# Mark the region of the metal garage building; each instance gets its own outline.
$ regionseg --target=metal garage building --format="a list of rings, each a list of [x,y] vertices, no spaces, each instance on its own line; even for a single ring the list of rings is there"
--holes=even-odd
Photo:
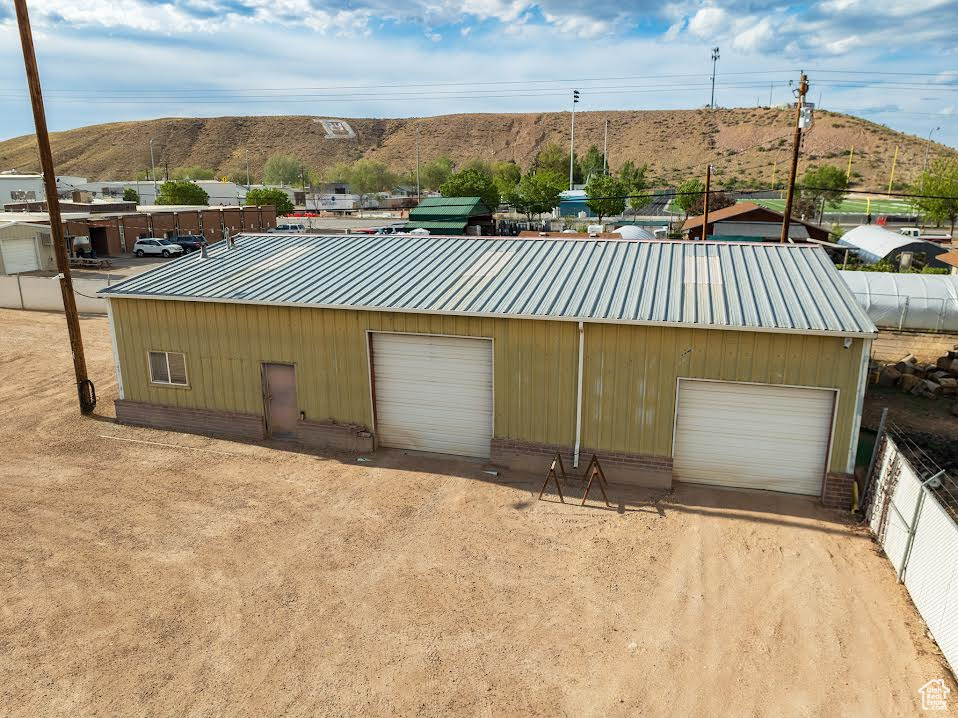
[[[49,227],[21,222],[0,222],[0,275],[54,269],[55,265],[52,239]]]
[[[572,460],[598,452],[611,479],[663,487],[674,479],[817,495],[835,505],[849,496],[870,342],[876,331],[820,247],[804,245],[580,240],[273,235],[239,237],[235,248],[216,244],[205,259],[195,253],[102,291],[109,301],[120,395],[116,416],[124,422],[256,439],[271,435],[313,445],[366,451],[382,446],[479,457],[516,469],[544,471],[551,452],[561,450]]]

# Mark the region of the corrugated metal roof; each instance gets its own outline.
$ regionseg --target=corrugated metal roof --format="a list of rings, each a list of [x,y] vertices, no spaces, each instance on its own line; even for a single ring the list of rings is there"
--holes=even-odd
[[[711,242],[603,241],[422,236],[296,235],[240,235],[233,250],[221,242],[210,247],[208,259],[196,252],[102,290],[101,296],[154,298],[432,313],[671,325],[870,336],[876,329],[852,296],[822,248],[816,246]]]
[[[471,216],[486,215],[491,213],[479,197],[433,197],[423,199],[416,208],[412,209],[409,214],[409,220],[441,220],[451,217],[458,217],[467,218]]]

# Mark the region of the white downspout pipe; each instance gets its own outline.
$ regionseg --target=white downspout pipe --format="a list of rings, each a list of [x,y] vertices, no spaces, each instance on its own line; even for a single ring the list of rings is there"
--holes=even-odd
[[[116,377],[118,396],[120,400],[124,399],[125,395],[122,372],[118,350],[114,318],[112,308],[112,299],[106,298],[107,310],[107,316]]]
[[[862,349],[859,375],[855,400],[855,410],[853,420],[851,440],[847,460],[847,473],[854,474],[857,449],[860,433],[860,428],[863,410],[863,406],[867,384],[867,379],[872,339],[862,340]]]
[[[578,348],[577,381],[576,416],[575,441],[573,463],[573,468],[578,468],[579,464],[579,460],[581,437],[582,401],[583,373],[584,339],[584,324],[580,321],[578,324]]]

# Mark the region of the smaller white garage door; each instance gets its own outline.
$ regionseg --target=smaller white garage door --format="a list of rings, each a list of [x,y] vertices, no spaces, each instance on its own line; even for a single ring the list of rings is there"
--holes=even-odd
[[[40,270],[34,239],[7,239],[0,241],[0,251],[3,261],[4,269],[7,274]]]
[[[690,482],[814,495],[821,493],[830,440],[835,394],[829,390],[714,381],[680,380],[676,413],[675,444],[673,451],[673,472],[676,479]]]
[[[493,426],[492,373],[492,340],[405,334],[374,333],[372,343],[377,440],[381,446],[485,458],[489,457]]]

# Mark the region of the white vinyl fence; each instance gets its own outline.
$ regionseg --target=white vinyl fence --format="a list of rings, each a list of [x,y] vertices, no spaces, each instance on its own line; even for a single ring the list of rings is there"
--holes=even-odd
[[[59,279],[55,277],[43,277],[27,275],[0,275],[0,308],[21,309],[48,311],[63,311],[63,305]],[[74,295],[78,311],[82,313],[106,314],[107,308],[106,300],[96,297],[96,292],[109,285],[111,280],[103,279],[88,279],[73,277]]]
[[[872,532],[881,545],[954,672],[958,675],[958,517],[958,481],[941,470],[899,430],[892,429],[880,443],[871,486],[865,491],[866,512]]]

